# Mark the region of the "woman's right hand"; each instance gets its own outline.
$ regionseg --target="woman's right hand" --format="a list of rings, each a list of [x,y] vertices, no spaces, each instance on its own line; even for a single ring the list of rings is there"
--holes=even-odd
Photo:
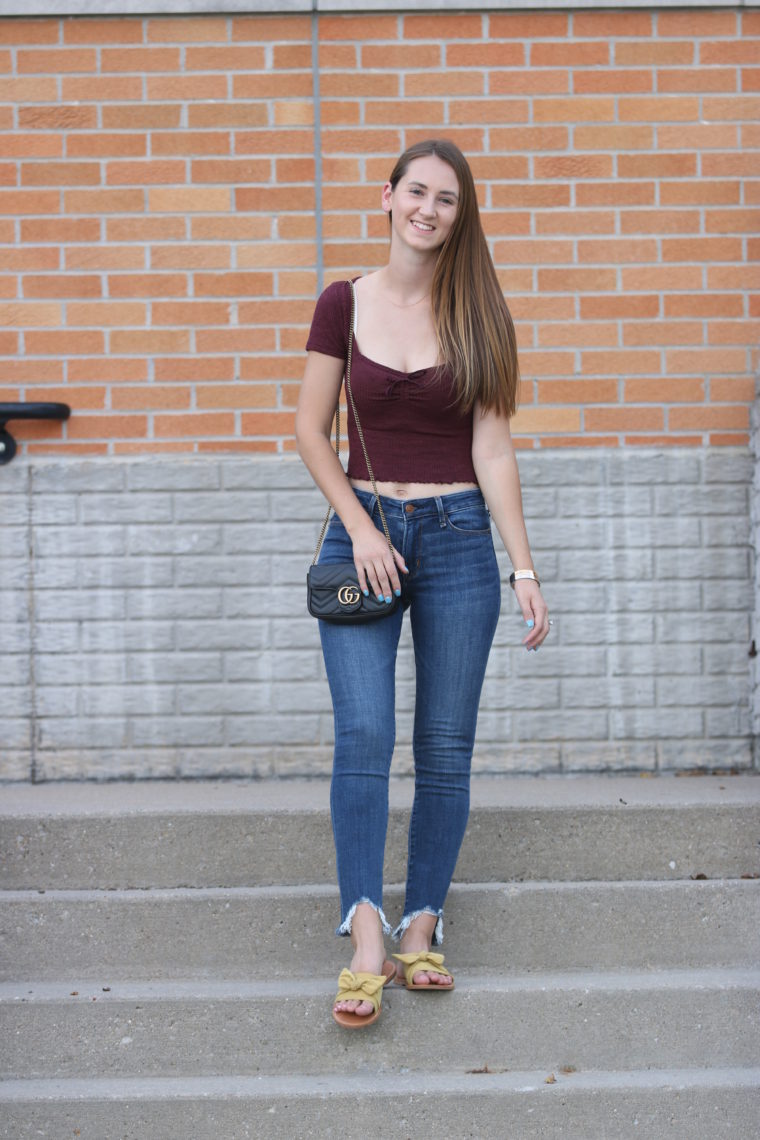
[[[368,518],[352,538],[354,562],[356,567],[359,586],[367,596],[371,590],[379,600],[390,601],[394,592],[398,597],[402,591],[398,572],[409,573],[401,554],[394,547],[392,554],[384,534],[375,527]]]

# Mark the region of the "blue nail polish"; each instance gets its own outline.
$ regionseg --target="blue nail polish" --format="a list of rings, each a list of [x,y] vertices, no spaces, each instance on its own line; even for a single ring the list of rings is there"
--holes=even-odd
[[[376,597],[377,597],[377,601],[381,602],[384,601],[384,598],[382,594],[378,593]]]
[[[369,592],[368,589],[364,588],[363,591],[364,596],[369,596]]]
[[[394,591],[396,596],[398,597],[401,595],[401,591],[400,588],[399,588]]]
[[[534,620],[532,619],[527,619],[526,622],[527,627],[530,629],[534,628]]]
[[[389,595],[384,597],[386,598],[384,599],[386,603],[390,603],[392,600],[391,596]]]

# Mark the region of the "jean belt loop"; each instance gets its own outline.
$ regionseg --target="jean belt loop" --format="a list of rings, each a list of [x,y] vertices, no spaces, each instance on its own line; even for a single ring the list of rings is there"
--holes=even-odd
[[[437,509],[440,527],[443,528],[446,526],[446,516],[441,496],[436,496],[435,501]]]
[[[375,510],[378,500],[377,496],[373,494],[369,503],[368,512],[371,518],[374,518]]]

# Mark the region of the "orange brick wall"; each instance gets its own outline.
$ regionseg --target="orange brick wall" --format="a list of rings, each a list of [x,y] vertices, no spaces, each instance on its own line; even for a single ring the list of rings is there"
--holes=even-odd
[[[0,399],[66,400],[75,412],[67,425],[13,425],[28,453],[93,454],[168,451],[292,451],[293,416],[308,324],[320,284],[382,263],[388,245],[378,191],[399,151],[422,136],[447,134],[471,157],[492,252],[518,326],[524,384],[515,427],[522,447],[746,444],[760,316],[757,224],[760,195],[760,12],[719,9],[319,16],[319,116],[315,117],[310,16],[0,19]],[[323,233],[315,220],[315,179],[321,179]]]

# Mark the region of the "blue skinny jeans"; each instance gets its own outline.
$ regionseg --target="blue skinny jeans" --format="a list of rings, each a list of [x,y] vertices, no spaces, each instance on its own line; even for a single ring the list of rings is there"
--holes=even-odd
[[[432,943],[442,942],[443,908],[468,820],[470,767],[481,688],[500,609],[500,581],[487,508],[479,489],[441,496],[405,501],[381,498],[394,546],[402,553],[410,573],[401,575],[401,604],[392,615],[364,625],[335,625],[320,621],[320,636],[334,710],[335,748],[331,792],[331,810],[341,902],[341,923],[335,933],[348,935],[357,904],[369,902],[378,913],[385,933],[392,934],[383,910],[383,866],[388,814],[388,782],[395,737],[395,663],[404,613],[409,610],[416,667],[416,693],[413,738],[415,790],[409,830],[406,892],[403,917],[391,936],[399,940],[410,921],[425,912],[438,916]],[[352,543],[340,519],[333,515],[320,554],[320,564],[353,559]],[[376,498],[371,492],[354,491],[378,528],[382,529]]]

